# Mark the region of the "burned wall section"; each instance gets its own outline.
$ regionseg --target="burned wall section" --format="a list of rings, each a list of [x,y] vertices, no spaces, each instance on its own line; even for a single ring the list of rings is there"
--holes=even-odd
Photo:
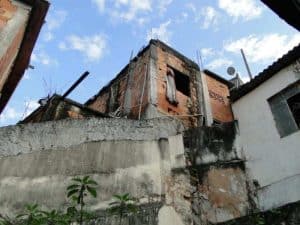
[[[190,197],[192,209],[196,224],[219,223],[246,215],[249,208],[249,204],[247,180],[244,163],[238,156],[237,150],[235,124],[233,122],[211,127],[202,127],[190,129],[184,133],[184,139],[185,153],[190,176],[190,183],[193,190]]]
[[[199,125],[199,120],[201,112],[201,108],[200,103],[199,96],[202,96],[199,84],[197,76],[200,76],[199,67],[195,63],[183,56],[179,53],[158,42],[157,47],[157,108],[160,113],[167,115],[173,115],[181,119],[186,127],[195,127]],[[178,104],[172,104],[172,102],[168,101],[166,94],[167,90],[167,82],[166,78],[168,69],[172,69],[175,73],[176,93],[176,97]],[[186,82],[178,82],[186,76]],[[188,85],[185,87],[179,87],[179,85]]]
[[[108,85],[101,89],[99,93],[87,102],[86,105],[91,108],[100,112],[105,113],[116,116],[126,117],[132,119],[137,119],[140,113],[143,114],[148,103],[148,87],[147,83],[148,79],[148,70],[149,54],[148,47],[142,51],[118,74],[116,78],[111,81]]]

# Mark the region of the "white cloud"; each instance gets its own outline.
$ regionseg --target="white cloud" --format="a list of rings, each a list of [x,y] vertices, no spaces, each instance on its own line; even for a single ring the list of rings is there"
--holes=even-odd
[[[48,42],[52,40],[53,40],[54,36],[52,32],[48,31],[44,34],[44,41]]]
[[[215,53],[213,49],[211,48],[203,48],[199,51],[201,52],[201,56],[205,58],[210,57],[215,55]]]
[[[276,59],[280,57],[294,47],[300,43],[300,34],[296,34],[292,36],[278,34],[274,33],[275,34],[259,35],[252,35],[233,41],[225,42],[224,49],[229,52],[240,54],[240,50],[242,47],[248,60],[248,61],[257,63],[257,62],[261,63],[265,63]]]
[[[31,100],[29,100],[24,102],[24,108],[21,109],[23,110],[17,110],[16,108],[9,106],[5,108],[3,112],[0,116],[0,124],[3,125],[11,124],[23,119],[33,112],[39,105],[37,101]]]
[[[196,13],[197,10],[195,5],[192,3],[188,3],[185,5],[186,7],[187,8],[193,12]]]
[[[184,22],[188,19],[189,15],[187,12],[183,12],[180,14],[181,15],[177,17],[174,21],[178,24],[180,24]]]
[[[202,6],[199,10],[193,3],[189,3],[184,6],[191,11],[194,17],[194,22],[199,23],[202,29],[207,29],[213,27],[211,26],[216,26],[219,22],[220,18],[220,14],[214,7],[210,6]]]
[[[105,8],[105,0],[92,0],[92,2],[96,4],[98,9],[100,13],[104,12]]]
[[[55,59],[51,57],[44,51],[40,51],[32,53],[31,58],[32,62],[35,63],[39,63],[46,66],[58,66],[58,61]]]
[[[128,22],[129,21],[137,20],[138,19],[140,14],[143,14],[152,10],[152,1],[150,0],[142,0],[144,1],[138,0],[114,0],[114,7],[111,11],[110,13],[114,18],[118,18],[124,20]]]
[[[157,12],[156,14],[163,16],[169,6],[175,1],[173,0],[91,0],[92,3],[97,6],[98,10],[101,14],[107,14],[112,21],[113,22],[133,22],[139,25],[143,25],[154,17],[154,14],[151,12]]]
[[[219,18],[219,14],[214,8],[210,6],[205,6],[207,7],[203,7],[200,13],[201,17],[199,18],[203,18],[202,21],[201,27],[204,29],[207,29],[218,24]]]
[[[58,61],[52,57],[51,57],[43,50],[36,50],[38,51],[34,51],[31,56],[31,61],[34,63],[38,63],[47,66],[56,66],[58,65]]]
[[[164,23],[160,24],[159,27],[153,28],[149,31],[148,31],[147,35],[146,40],[154,39],[158,39],[167,43],[169,43],[172,35],[172,32],[168,30],[168,26],[171,24],[171,20],[169,20]]]
[[[160,14],[166,13],[164,12],[166,11],[168,6],[174,1],[172,0],[160,0],[158,4],[158,7]]]
[[[219,0],[218,3],[219,8],[223,9],[229,16],[233,17],[235,22],[239,19],[242,19],[246,21],[249,20],[257,18],[262,14],[262,8],[257,5],[255,1],[256,0]]]
[[[46,19],[46,31],[43,37],[44,41],[48,42],[54,39],[54,35],[53,32],[58,29],[62,26],[67,16],[67,12],[64,10],[55,10],[57,11],[50,12]]]
[[[25,101],[25,110],[22,116],[22,120],[23,119],[29,115],[36,109],[40,106],[38,102],[34,100],[27,100],[29,101]]]
[[[229,66],[233,64],[233,62],[232,61],[225,58],[218,58],[212,61],[204,67],[206,67],[210,69],[218,69],[222,67],[225,69]]]
[[[22,117],[22,113],[19,112],[15,109],[9,106],[7,107],[6,107],[2,114],[0,116],[0,122],[4,124],[8,123],[10,121],[16,121],[21,119]]]
[[[106,39],[104,35],[96,34],[98,35],[89,36],[85,36],[81,37],[76,35],[70,35],[70,36],[66,38],[66,41],[59,44],[59,48],[62,50],[73,50],[81,52],[87,59],[89,61],[97,61],[101,59],[107,49],[107,44]]]

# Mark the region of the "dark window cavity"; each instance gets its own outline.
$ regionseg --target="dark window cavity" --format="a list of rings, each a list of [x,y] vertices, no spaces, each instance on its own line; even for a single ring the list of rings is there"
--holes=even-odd
[[[299,129],[300,127],[300,93],[297,94],[291,97],[287,100],[288,105],[291,111],[295,121]]]
[[[299,102],[300,96],[300,81],[284,89],[269,99],[268,100],[271,109],[275,122],[277,129],[280,135],[280,137],[284,137],[295,132],[299,130],[300,125],[300,120],[299,116],[300,110]]]
[[[174,69],[173,69],[175,76],[175,83],[177,91],[178,91],[185,95],[190,97],[190,80],[189,76],[186,75]]]

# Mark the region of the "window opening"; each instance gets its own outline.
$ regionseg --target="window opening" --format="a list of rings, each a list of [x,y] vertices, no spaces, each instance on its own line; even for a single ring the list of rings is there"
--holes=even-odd
[[[190,80],[189,76],[186,75],[174,69],[173,69],[175,77],[175,81],[176,89],[183,94],[190,97]]]
[[[287,100],[288,105],[291,111],[295,121],[299,129],[300,127],[300,93],[297,94],[291,97]]]

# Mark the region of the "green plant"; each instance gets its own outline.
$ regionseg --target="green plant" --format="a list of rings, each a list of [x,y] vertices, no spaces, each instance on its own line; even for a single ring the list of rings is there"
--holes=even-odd
[[[6,216],[2,216],[0,213],[0,225],[14,225],[14,223],[11,218],[10,218]]]
[[[69,219],[68,215],[63,213],[56,210],[52,210],[48,212],[46,211],[41,211],[42,215],[43,213],[42,224],[49,225],[68,225],[69,223]]]
[[[25,225],[38,225],[42,224],[43,218],[42,212],[39,209],[38,204],[27,204],[25,207],[25,213],[17,215],[16,219],[20,219],[20,223]]]
[[[67,189],[67,197],[70,198],[80,207],[79,212],[79,219],[78,221],[80,225],[84,224],[83,223],[84,210],[85,202],[85,198],[89,193],[92,197],[96,198],[97,196],[96,186],[98,185],[97,182],[92,179],[88,176],[86,176],[82,178],[77,177],[72,179],[74,183],[68,186]],[[75,208],[70,207],[69,210],[76,214],[77,210],[75,206]]]
[[[129,193],[125,193],[127,194],[118,194],[113,196],[115,200],[109,204],[111,206],[109,210],[112,214],[118,214],[120,217],[119,223],[120,225],[122,224],[122,220],[126,212],[127,213],[136,213],[137,210],[136,201],[133,197],[131,197]]]

